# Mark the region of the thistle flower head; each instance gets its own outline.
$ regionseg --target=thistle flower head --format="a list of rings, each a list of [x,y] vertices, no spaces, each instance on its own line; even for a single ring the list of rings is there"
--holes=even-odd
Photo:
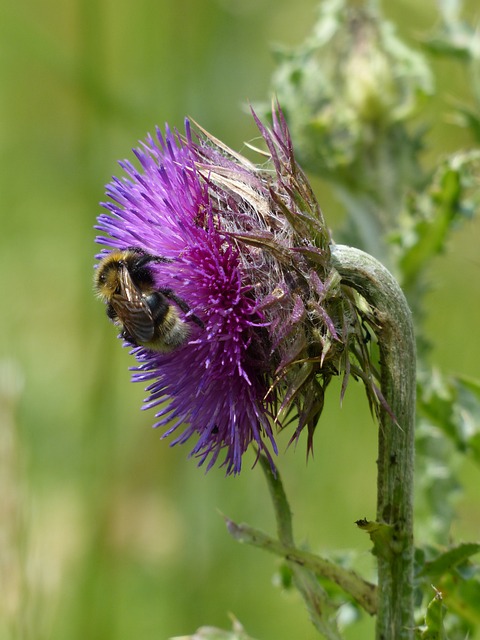
[[[161,427],[176,445],[196,436],[192,454],[210,468],[221,454],[227,473],[239,473],[243,454],[252,442],[272,460],[271,452],[277,453],[274,431],[297,418],[292,440],[307,426],[309,447],[323,404],[324,391],[333,374],[351,371],[347,353],[364,351],[363,335],[353,301],[342,292],[339,275],[330,265],[330,236],[310,186],[295,161],[289,133],[280,109],[275,110],[271,130],[256,120],[268,150],[269,166],[256,166],[187,120],[184,134],[169,129],[145,140],[134,152],[141,168],[137,169],[128,160],[120,163],[127,176],[122,179],[114,178],[107,188],[108,202],[102,204],[108,212],[99,216],[97,242],[110,248],[99,254],[135,247],[162,259],[148,264],[157,291],[174,291],[173,307],[179,299],[187,304],[176,311],[189,329],[188,340],[172,352],[162,353],[132,344],[137,362],[132,379],[146,383],[149,395],[144,407],[157,409],[155,427]]]

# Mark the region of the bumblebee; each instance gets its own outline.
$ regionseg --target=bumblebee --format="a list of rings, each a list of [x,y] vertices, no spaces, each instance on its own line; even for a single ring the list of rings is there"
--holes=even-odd
[[[150,265],[169,261],[165,258],[153,255],[137,247],[131,247],[124,250],[114,250],[102,259],[95,272],[94,287],[98,297],[105,302],[107,316],[113,323],[122,328],[121,336],[130,343],[158,352],[167,353],[186,343],[189,333],[189,326],[180,318],[177,307],[186,314],[190,311],[188,304],[170,289],[156,287]],[[203,327],[201,320],[196,315],[190,315],[190,320]]]

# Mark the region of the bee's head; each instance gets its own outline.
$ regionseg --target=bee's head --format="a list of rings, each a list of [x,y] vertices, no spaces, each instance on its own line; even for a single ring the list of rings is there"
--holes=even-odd
[[[97,294],[100,298],[107,300],[119,289],[120,283],[120,272],[125,266],[123,252],[117,251],[113,251],[104,257],[100,262],[95,272],[94,279],[94,287]]]

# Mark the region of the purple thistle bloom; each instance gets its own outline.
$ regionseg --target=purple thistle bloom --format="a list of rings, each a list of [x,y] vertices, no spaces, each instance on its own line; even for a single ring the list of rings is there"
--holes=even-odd
[[[157,408],[157,426],[166,429],[164,436],[175,434],[172,444],[183,443],[194,435],[198,438],[191,454],[211,468],[223,449],[226,473],[239,473],[243,454],[252,442],[273,462],[270,451],[277,452],[272,426],[284,426],[294,413],[299,418],[292,441],[308,426],[308,450],[312,447],[313,432],[323,406],[324,390],[330,379],[343,368],[352,335],[361,352],[361,331],[351,332],[352,318],[357,318],[351,303],[341,293],[339,276],[329,263],[330,237],[309,184],[295,162],[289,134],[281,112],[275,112],[272,131],[257,122],[272,161],[271,169],[258,168],[199,128],[194,136],[187,120],[185,137],[168,129],[163,137],[159,130],[134,151],[141,168],[137,170],[129,161],[119,163],[128,177],[114,180],[105,189],[111,201],[102,204],[108,212],[99,216],[97,242],[117,251],[134,247],[167,260],[148,264],[157,290],[171,291],[188,305],[186,311],[177,310],[182,322],[189,326],[188,340],[170,354],[133,345],[138,364],[132,379],[148,383],[144,408]]]

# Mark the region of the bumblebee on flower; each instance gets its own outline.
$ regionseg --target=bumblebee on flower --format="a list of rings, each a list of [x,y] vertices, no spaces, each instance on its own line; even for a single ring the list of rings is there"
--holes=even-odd
[[[342,292],[339,275],[330,264],[331,239],[311,188],[295,161],[289,133],[281,111],[276,110],[271,131],[256,120],[272,161],[270,170],[256,166],[198,127],[195,133],[187,120],[184,136],[167,128],[164,137],[159,130],[134,151],[141,168],[137,170],[128,160],[120,163],[128,177],[114,180],[106,187],[110,201],[102,204],[108,211],[98,217],[99,243],[110,248],[97,256],[102,260],[96,274],[96,289],[107,305],[107,314],[121,329],[120,337],[130,343],[138,363],[133,378],[149,385],[145,408],[157,408],[155,426],[166,429],[164,436],[175,434],[172,444],[183,443],[195,434],[198,438],[191,453],[210,469],[224,449],[226,473],[239,473],[243,454],[252,442],[271,459],[276,450],[275,430],[298,417],[292,440],[307,426],[309,447],[323,404],[324,390],[333,375],[350,371],[348,352],[355,351],[361,369],[370,374],[360,321],[354,302]]]

